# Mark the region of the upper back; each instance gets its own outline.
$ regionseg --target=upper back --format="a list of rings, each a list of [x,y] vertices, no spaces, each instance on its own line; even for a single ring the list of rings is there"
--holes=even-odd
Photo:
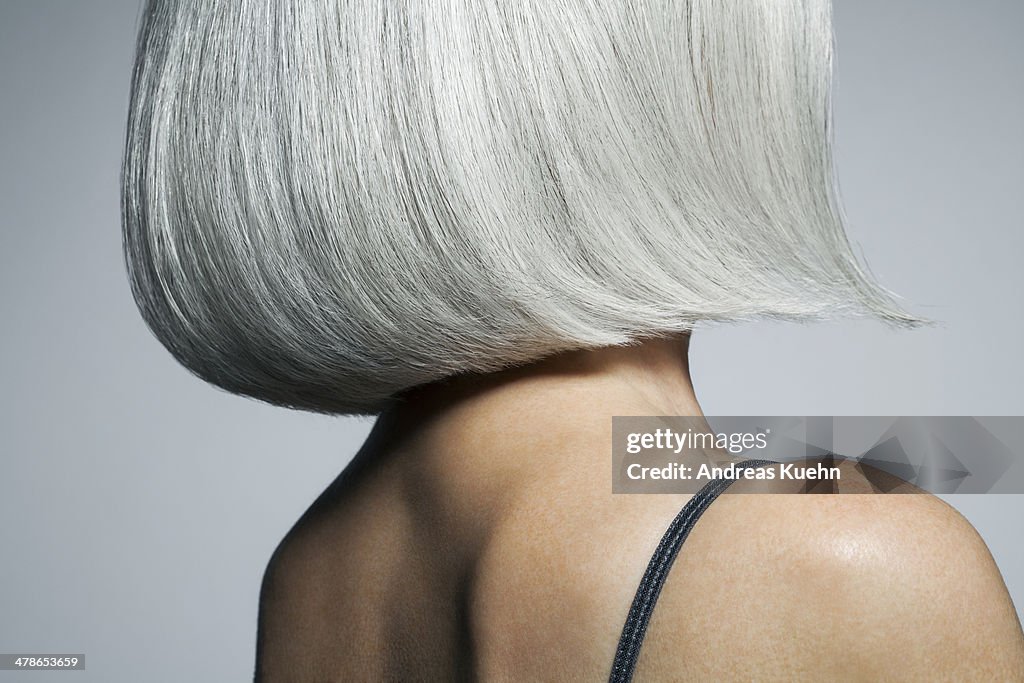
[[[542,486],[527,486],[509,494],[493,515],[468,515],[456,491],[426,479],[418,469],[398,465],[335,483],[283,541],[268,568],[261,598],[257,677],[261,680],[607,680],[624,620],[648,560],[686,496],[615,496],[586,476],[555,472]],[[1002,675],[1024,664],[1020,627],[997,569],[973,529],[946,505],[929,495],[738,495],[719,498],[696,524],[665,583],[638,664],[638,679],[729,677],[848,678],[859,667],[883,666],[892,653],[892,631],[915,631],[906,646],[943,642],[942,621],[959,606],[956,590],[969,597],[975,615],[972,636],[958,642],[1005,643],[988,665]],[[948,666],[964,663],[962,649],[944,644]],[[836,648],[836,629],[848,635],[849,643]],[[858,473],[848,467],[850,485]]]

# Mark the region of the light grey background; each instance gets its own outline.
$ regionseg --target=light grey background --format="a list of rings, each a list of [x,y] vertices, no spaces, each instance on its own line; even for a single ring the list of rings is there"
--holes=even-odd
[[[1,681],[230,681],[251,679],[258,589],[264,564],[281,536],[356,450],[370,422],[330,418],[272,408],[213,389],[179,368],[146,330],[130,298],[119,251],[118,174],[138,0],[0,0],[0,484],[0,652],[85,652],[88,671],[29,675],[0,671]],[[870,323],[720,327],[695,334],[693,367],[699,395],[707,414],[1024,415],[1024,381],[1021,252],[1022,96],[1024,5],[1014,0],[836,0],[838,165],[853,236],[884,283],[945,325],[917,332],[892,332]],[[1019,608],[1024,605],[1024,551],[1019,541],[1024,495],[950,497],[986,538]]]

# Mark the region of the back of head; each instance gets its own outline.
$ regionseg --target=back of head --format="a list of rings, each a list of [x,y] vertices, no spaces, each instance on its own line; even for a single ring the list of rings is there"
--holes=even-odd
[[[895,323],[915,323],[860,269],[846,239],[834,188],[830,141],[831,22],[829,0],[540,1],[225,0],[218,2],[151,0],[145,10],[133,83],[124,172],[124,245],[134,296],[149,326],[181,363],[218,387],[280,405],[330,413],[373,414],[411,387],[463,372],[489,372],[566,350],[614,345],[690,330],[696,322],[769,318],[813,319],[838,314],[870,314]]]

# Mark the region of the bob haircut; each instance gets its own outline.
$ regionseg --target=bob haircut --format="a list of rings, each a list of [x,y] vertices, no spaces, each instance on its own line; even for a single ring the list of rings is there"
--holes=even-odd
[[[411,387],[465,372],[486,373],[569,350],[628,344],[690,330],[698,322],[868,314],[896,324],[919,323],[866,275],[849,246],[837,200],[830,147],[831,11],[829,0],[526,0],[520,3],[473,0],[217,0],[152,0],[144,10],[133,80],[123,173],[123,233],[126,262],[134,297],[149,327],[182,365],[216,386],[277,405],[335,414],[376,414]]]

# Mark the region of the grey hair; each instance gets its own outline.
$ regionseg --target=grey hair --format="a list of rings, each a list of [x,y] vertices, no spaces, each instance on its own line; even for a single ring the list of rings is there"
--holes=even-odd
[[[505,3],[483,0],[153,0],[145,7],[133,79],[123,176],[124,249],[133,294],[148,325],[179,362],[213,385],[278,405],[337,414],[375,414],[411,387],[465,372],[487,373],[568,350],[618,345],[689,331],[697,322],[868,314],[899,325],[917,323],[859,265],[846,238],[835,188],[830,142],[831,8],[828,0],[529,0]]]

